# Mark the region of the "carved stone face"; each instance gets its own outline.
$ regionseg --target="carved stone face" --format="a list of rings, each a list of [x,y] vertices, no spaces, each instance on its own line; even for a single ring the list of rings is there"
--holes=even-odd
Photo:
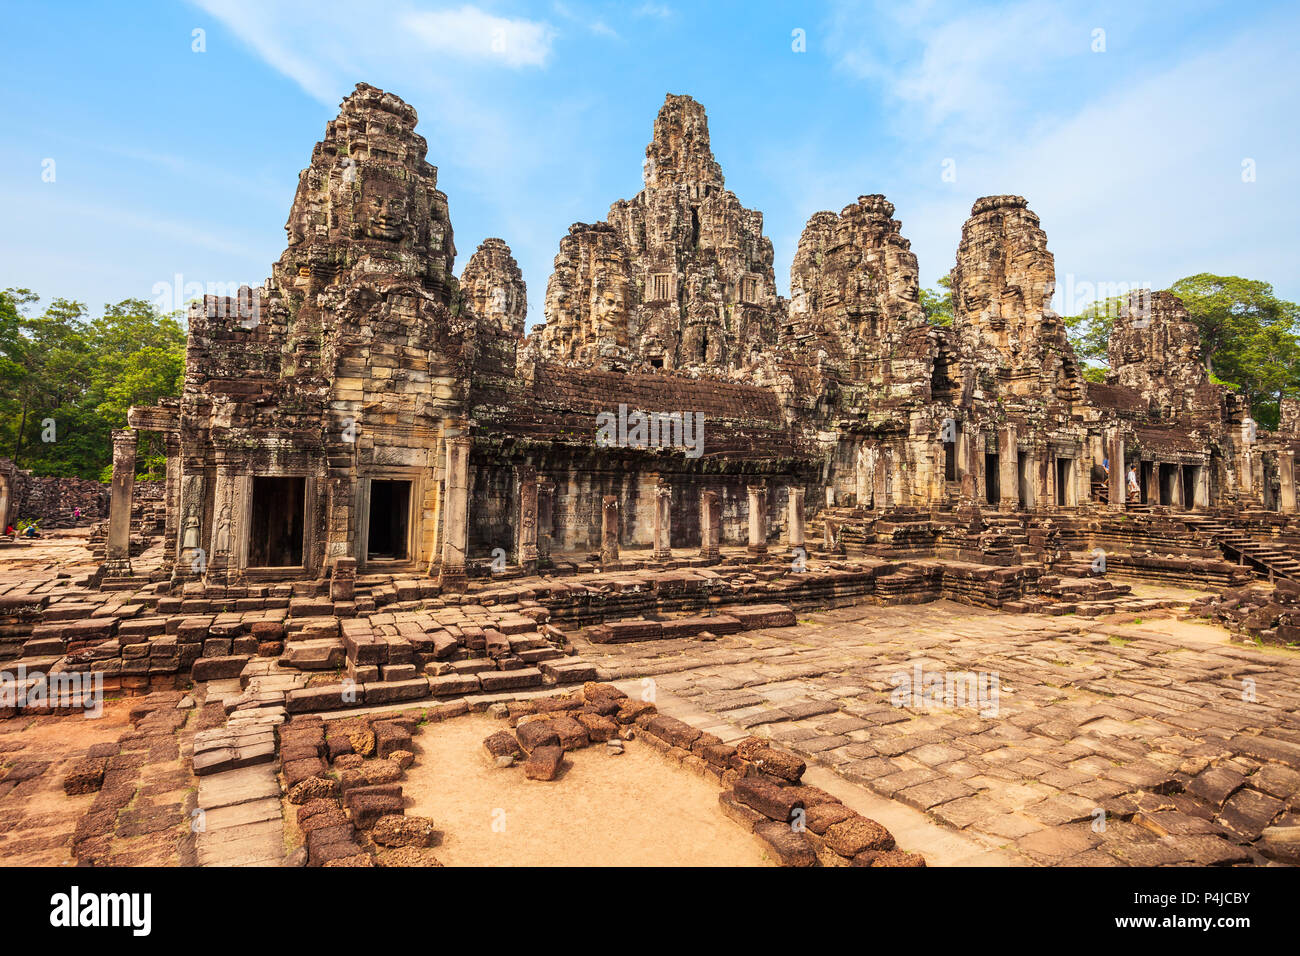
[[[612,332],[617,326],[624,310],[624,297],[622,287],[616,284],[606,286],[598,290],[593,303],[592,318],[592,325],[597,334]]]
[[[368,170],[362,177],[361,193],[356,210],[357,217],[366,238],[397,243],[407,236],[410,224],[411,197],[406,183],[396,178],[374,170]]]

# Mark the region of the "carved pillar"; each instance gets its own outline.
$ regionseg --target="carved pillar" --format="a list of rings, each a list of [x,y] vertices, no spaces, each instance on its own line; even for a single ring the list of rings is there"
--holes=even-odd
[[[442,590],[454,592],[464,591],[466,587],[466,560],[468,544],[468,504],[469,462],[471,442],[469,438],[461,436],[446,439],[446,470],[444,484],[442,561],[439,576],[439,585]]]
[[[1279,454],[1280,504],[1280,510],[1285,513],[1295,513],[1298,507],[1295,474],[1295,457],[1293,451],[1287,447],[1283,447]]]
[[[213,584],[227,584],[235,572],[235,560],[234,551],[236,536],[237,504],[237,488],[238,478],[232,465],[220,462],[217,466],[214,488],[213,526],[210,541],[211,554],[207,554],[205,580]]]
[[[553,516],[555,485],[550,479],[539,478],[537,482],[537,547],[539,564],[549,566],[551,553],[554,520]]]
[[[113,451],[113,470],[109,526],[104,565],[105,575],[109,577],[131,576],[132,572],[130,553],[130,526],[138,433],[130,428],[112,431]]]
[[[827,508],[831,508],[835,507],[836,501],[836,496],[834,484],[827,484],[825,491],[825,503]]]
[[[870,508],[873,504],[873,500],[876,465],[876,451],[872,446],[859,446],[856,456],[856,503],[859,508]]]
[[[671,516],[672,490],[670,485],[661,479],[655,488],[654,519],[653,527],[654,535],[654,545],[652,555],[653,560],[670,560],[672,556],[671,551]]]
[[[789,491],[788,504],[788,531],[789,545],[791,549],[804,547],[805,542],[804,509],[805,488],[801,487],[791,487]]]
[[[1127,470],[1125,464],[1125,442],[1122,434],[1117,427],[1111,438],[1108,453],[1110,471],[1108,479],[1109,485],[1109,509],[1114,510],[1124,510],[1127,497]]]
[[[536,569],[538,557],[537,540],[538,514],[538,484],[535,467],[530,466],[520,466],[515,469],[519,488],[519,516],[516,547],[517,561],[526,573],[533,573]]]
[[[1244,497],[1253,497],[1255,487],[1252,449],[1251,444],[1254,437],[1254,421],[1246,420],[1242,425],[1242,430],[1239,463],[1239,492]]]
[[[721,515],[720,497],[717,492],[712,490],[702,492],[700,500],[701,557],[712,562],[720,559],[720,537]]]
[[[619,501],[616,495],[605,495],[602,501],[601,553],[601,562],[606,565],[617,563],[619,559]]]
[[[748,499],[749,553],[763,557],[767,552],[767,492],[766,485],[747,485]]]
[[[5,530],[10,524],[9,516],[12,500],[12,494],[8,481],[0,474],[0,534],[3,534]]]
[[[177,547],[177,562],[173,570],[173,579],[188,579],[202,574],[206,569],[206,554],[203,541],[201,524],[204,507],[204,476],[201,472],[194,474],[184,474],[180,480],[179,503],[179,539]]]

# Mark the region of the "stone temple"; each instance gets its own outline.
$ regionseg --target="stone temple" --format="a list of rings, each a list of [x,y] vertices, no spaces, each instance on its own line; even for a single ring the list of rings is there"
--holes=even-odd
[[[920,304],[917,260],[887,198],[872,194],[809,218],[790,268],[789,299],[779,294],[763,217],[727,188],[699,102],[667,95],[645,151],[643,190],[560,237],[539,324],[526,334],[528,288],[504,238],[486,238],[457,275],[452,217],[412,106],[364,83],[346,98],[301,172],[286,225],[287,245],[264,284],[191,306],[183,395],[156,407],[136,407],[115,437],[111,504],[91,569],[0,578],[0,661],[98,682],[108,694],[145,695],[130,717],[137,730],[78,762],[63,783],[69,794],[101,791],[70,843],[79,862],[141,862],[99,804],[129,817],[156,758],[115,771],[113,747],[189,733],[180,773],[224,779],[267,764],[266,793],[333,822],[305,844],[310,863],[383,857],[378,831],[408,833],[392,777],[360,780],[358,740],[405,757],[417,721],[383,721],[335,734],[342,713],[424,701],[423,721],[494,707],[511,720],[576,712],[581,719],[487,739],[494,760],[529,752],[529,776],[553,777],[566,749],[637,733],[725,786],[721,805],[789,864],[914,865],[879,824],[824,804],[809,835],[790,835],[786,817],[826,795],[800,778],[805,761],[767,745],[777,739],[815,763],[969,836],[972,859],[1005,843],[1032,863],[1294,862],[1296,842],[1274,832],[1300,824],[1300,663],[1115,624],[1125,614],[1209,616],[1243,639],[1286,646],[1300,643],[1299,403],[1284,399],[1277,431],[1258,427],[1241,395],[1211,382],[1184,304],[1168,292],[1133,292],[1110,337],[1107,382],[1087,382],[1052,302],[1056,266],[1039,218],[1019,195],[978,197],[955,245],[952,327],[931,325]],[[942,718],[889,696],[890,673],[922,659],[937,669],[995,671],[1016,687],[996,720],[983,711]],[[162,490],[141,497],[133,483],[139,431],[160,433],[169,452]],[[696,712],[632,701],[606,682],[648,676],[700,704]],[[203,862],[230,862],[231,842],[187,835],[178,810],[178,838]],[[0,511],[19,512],[28,478],[0,468]],[[1126,822],[1103,840],[1087,828],[1097,805]],[[276,831],[237,862],[272,859],[285,845]],[[722,722],[755,736],[726,739]]]
[[[670,94],[655,121],[639,195],[613,204],[605,222],[573,225],[562,239],[544,299],[545,324],[524,336],[527,288],[505,241],[486,239],[456,279],[452,222],[410,105],[364,84],[346,99],[301,175],[287,225],[288,245],[264,286],[233,299],[210,298],[192,309],[184,395],[176,405],[134,410],[132,425],[165,433],[169,444],[167,574],[216,584],[377,571],[427,574],[449,591],[501,564],[530,572],[565,557],[617,561],[620,547],[665,560],[673,549],[710,556],[722,545],[805,547],[805,527],[820,525],[826,546],[852,540],[1007,556],[1041,554],[1038,522],[1070,540],[1107,534],[1126,511],[1295,513],[1297,432],[1263,433],[1238,395],[1210,383],[1182,303],[1168,293],[1135,293],[1112,338],[1108,383],[1086,383],[1051,302],[1056,267],[1038,218],[1020,196],[980,197],[963,228],[952,273],[953,328],[931,327],[919,307],[917,262],[888,201],[878,194],[809,218],[792,265],[789,301],[776,293],[772,248],[759,214],[726,189],[700,103]],[[107,581],[129,574],[122,516],[110,536]],[[620,435],[598,436],[597,415],[633,415]]]

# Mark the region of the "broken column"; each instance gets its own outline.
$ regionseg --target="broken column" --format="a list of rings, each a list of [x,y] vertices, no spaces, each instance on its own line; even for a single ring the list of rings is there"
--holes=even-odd
[[[603,497],[602,508],[601,549],[601,562],[606,565],[617,563],[619,559],[619,504],[617,496],[607,495]]]
[[[468,496],[470,439],[466,437],[453,437],[446,440],[446,471],[445,482],[442,559],[439,577],[440,588],[445,591],[464,591],[466,587],[466,560],[468,544]]]
[[[660,480],[655,491],[654,518],[654,546],[651,558],[658,560],[671,560],[671,514],[672,492],[671,486]]]
[[[788,506],[788,531],[789,545],[791,549],[804,547],[805,534],[804,521],[804,505],[805,489],[801,487],[791,487],[789,491]]]
[[[104,568],[105,576],[110,577],[130,576],[132,572],[130,556],[130,525],[137,447],[137,431],[128,428],[112,431],[113,463],[109,527]]]
[[[749,538],[748,551],[755,555],[766,555],[767,519],[766,509],[767,501],[767,492],[766,485],[748,485],[749,525]]]
[[[338,557],[333,565],[330,580],[330,600],[334,602],[349,602],[355,599],[356,566],[357,562],[355,557]]]
[[[718,561],[720,554],[721,514],[720,497],[716,491],[705,491],[701,494],[700,508],[701,547],[700,556],[710,561]]]
[[[536,569],[538,555],[537,540],[538,483],[535,468],[531,466],[519,466],[516,470],[519,492],[519,516],[516,547],[517,561],[526,573],[533,573]]]

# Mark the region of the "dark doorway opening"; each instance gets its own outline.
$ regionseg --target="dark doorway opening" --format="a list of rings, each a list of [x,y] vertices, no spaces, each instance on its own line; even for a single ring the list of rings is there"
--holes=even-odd
[[[367,560],[404,560],[408,558],[408,538],[411,482],[402,480],[371,480],[370,487],[369,525]]]
[[[1199,467],[1190,465],[1181,467],[1183,492],[1183,505],[1185,509],[1192,510],[1196,505],[1196,489]]]
[[[1018,504],[1020,509],[1028,510],[1031,498],[1031,477],[1030,472],[1031,460],[1029,455],[1024,452],[1017,452],[1017,482]]]
[[[1000,468],[999,455],[995,453],[985,453],[985,473],[986,501],[991,505],[999,505],[1001,500],[1000,479]]]
[[[253,481],[248,563],[249,567],[286,567],[301,566],[303,562],[303,545],[305,490],[306,479],[302,477],[254,477]]]
[[[1141,504],[1149,504],[1151,497],[1151,491],[1153,468],[1153,463],[1148,461],[1142,461],[1139,468],[1140,500]]]
[[[1073,497],[1071,485],[1073,477],[1073,460],[1066,458],[1056,458],[1056,502],[1058,506],[1063,507],[1073,504]]]
[[[957,480],[956,449],[956,442],[944,442],[944,467],[945,481],[952,482]]]

